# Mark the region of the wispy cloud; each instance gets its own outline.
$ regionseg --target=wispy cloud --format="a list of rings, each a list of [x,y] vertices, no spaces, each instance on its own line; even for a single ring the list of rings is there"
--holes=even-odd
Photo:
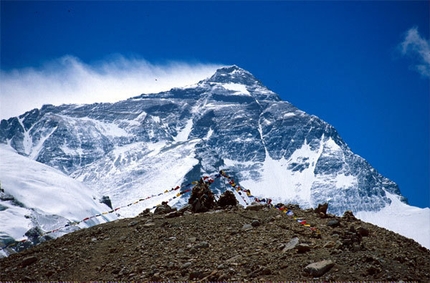
[[[402,55],[410,57],[414,60],[414,64],[413,68],[420,73],[423,77],[430,77],[430,45],[429,41],[422,37],[419,33],[417,27],[413,27],[407,31],[403,41],[400,45]]]
[[[153,93],[168,90],[174,87],[179,87],[193,84],[213,74],[220,65],[178,62],[172,62],[161,64],[154,64],[142,59],[128,58],[119,55],[112,58],[92,64],[87,64],[72,56],[65,56],[47,63],[37,68],[32,67],[0,72],[0,119],[5,119],[16,116],[34,108],[39,108],[44,104],[52,104],[57,105],[71,103],[115,102],[145,93]]]

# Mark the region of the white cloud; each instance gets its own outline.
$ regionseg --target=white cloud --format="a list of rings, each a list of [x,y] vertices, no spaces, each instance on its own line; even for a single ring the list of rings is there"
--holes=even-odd
[[[410,57],[415,61],[417,61],[417,63],[414,67],[415,70],[419,72],[422,76],[426,77],[430,77],[430,45],[429,41],[424,38],[419,34],[418,29],[415,27],[408,30],[403,41],[400,45],[402,55],[406,55]]]
[[[99,102],[115,102],[145,93],[153,93],[168,90],[174,87],[179,87],[193,84],[212,75],[220,65],[195,63],[173,62],[162,64],[154,64],[142,59],[132,59],[119,56],[93,64],[87,64],[72,56],[65,56],[36,68],[15,69],[10,71],[0,71],[0,119],[5,119],[19,115],[34,108],[39,108],[44,104],[51,104],[58,105],[72,103],[81,104]]]

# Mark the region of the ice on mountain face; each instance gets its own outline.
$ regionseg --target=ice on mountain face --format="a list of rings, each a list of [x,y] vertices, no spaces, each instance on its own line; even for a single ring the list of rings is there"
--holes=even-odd
[[[176,142],[183,141],[187,141],[188,139],[188,137],[192,129],[193,123],[192,119],[188,120],[185,126],[182,130],[178,131],[178,133],[176,137],[174,137],[174,138]]]
[[[166,143],[162,142],[157,145],[154,144],[150,147],[146,147],[144,143],[118,148],[105,158],[95,163],[85,170],[75,173],[74,177],[84,182],[104,195],[109,195],[113,205],[116,207],[125,205],[147,197],[170,189],[182,184],[184,176],[199,162],[194,157],[193,153],[195,145],[199,140],[192,142],[184,143],[180,141],[172,143]],[[143,210],[154,205],[161,203],[162,198],[151,199],[129,208],[122,209],[120,213],[122,217],[130,217],[135,216]],[[147,162],[141,163],[142,159]]]
[[[338,174],[335,178],[336,186],[337,188],[348,189],[354,188],[357,182],[356,178],[354,176],[342,174]]]
[[[0,202],[7,208],[0,212],[1,233],[4,233],[4,236],[8,236],[18,241],[22,240],[26,238],[24,235],[29,229],[33,225],[30,219],[25,217],[25,215],[29,215],[32,213],[29,209],[17,206],[13,206],[4,202]]]
[[[298,149],[294,152],[288,160],[283,158],[276,160],[269,155],[267,153],[264,162],[259,163],[251,162],[244,163],[230,160],[226,165],[228,171],[240,172],[238,175],[241,184],[252,191],[253,195],[261,198],[266,197],[272,198],[274,201],[286,203],[297,203],[304,207],[309,207],[313,205],[311,195],[311,190],[314,178],[314,170],[315,164],[321,153],[321,149],[312,150],[309,144],[305,143]],[[245,174],[246,170],[250,173]]]
[[[71,229],[64,226],[69,222],[82,220],[86,218],[108,210],[109,208],[103,204],[99,203],[95,193],[81,183],[48,166],[19,155],[6,145],[0,145],[0,175],[1,187],[4,192],[0,192],[0,205],[4,208],[0,212],[0,234],[4,234],[3,240],[7,236],[19,241],[28,238],[24,235],[30,228],[34,227],[46,232],[58,228],[63,228],[58,232],[48,234],[52,237],[58,236]],[[86,227],[115,219],[115,215],[107,215],[80,224],[80,227]]]
[[[226,160],[233,160],[236,164],[232,171],[245,182],[256,182],[270,188],[260,194],[269,193],[274,186],[266,186],[274,180],[280,185],[271,194],[290,200],[303,203],[310,206],[327,200],[336,201],[330,208],[341,214],[351,201],[358,197],[366,199],[357,209],[378,209],[390,202],[384,195],[385,189],[392,192],[396,190],[392,182],[386,182],[364,162],[350,151],[331,126],[314,116],[308,115],[287,102],[279,101],[279,97],[266,88],[248,72],[236,66],[220,68],[212,77],[200,82],[194,87],[180,88],[154,95],[143,95],[138,98],[111,104],[97,104],[89,106],[49,108],[39,112],[27,114],[21,123],[25,125],[25,129],[32,129],[30,137],[43,136],[38,133],[55,129],[43,143],[36,160],[59,169],[89,184],[98,186],[100,191],[118,199],[128,188],[136,187],[156,171],[156,163],[166,159],[153,159],[159,155],[180,148],[180,143],[188,143],[195,139],[200,140],[198,151],[188,150],[190,155],[188,165],[181,175],[187,175],[186,171],[201,165],[201,172],[220,170]],[[22,131],[13,136],[17,145],[23,138]],[[171,155],[173,161],[182,160],[175,155]],[[238,166],[253,161],[252,166]],[[376,178],[366,178],[367,174],[374,174]],[[11,125],[2,131],[11,131]],[[111,181],[113,177],[121,181]],[[179,182],[181,178],[173,178]]]
[[[246,89],[246,85],[233,83],[229,83],[227,84],[222,84],[222,87],[228,90],[233,91],[232,95],[233,94],[236,95],[250,95],[249,91]]]

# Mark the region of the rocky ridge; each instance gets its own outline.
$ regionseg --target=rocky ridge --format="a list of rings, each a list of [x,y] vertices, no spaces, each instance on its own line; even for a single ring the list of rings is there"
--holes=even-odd
[[[136,217],[119,220],[80,230],[50,241],[0,260],[0,279],[8,281],[102,280],[149,281],[248,281],[313,280],[324,281],[337,280],[407,281],[428,282],[430,278],[430,251],[409,239],[387,230],[357,219],[348,210],[342,217],[326,214],[327,206],[321,206],[316,209],[301,210],[297,205],[289,205],[272,207],[258,204],[245,207],[229,205],[222,209],[218,207],[203,213],[193,213],[191,204],[179,210],[162,208],[156,210],[152,214],[148,209]]]

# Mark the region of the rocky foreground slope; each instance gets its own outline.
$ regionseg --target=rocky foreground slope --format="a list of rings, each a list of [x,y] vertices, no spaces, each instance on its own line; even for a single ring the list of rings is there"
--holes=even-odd
[[[290,216],[276,208],[264,206],[250,206],[245,209],[236,206],[221,210],[213,210],[203,213],[194,213],[186,209],[165,214],[152,214],[147,211],[134,218],[118,220],[75,232],[0,260],[0,281],[18,280],[29,281],[75,280],[82,281],[97,280],[182,281],[235,281],[258,280],[270,281],[289,280],[316,280],[320,281],[339,280],[411,281],[426,282],[430,281],[430,251],[411,240],[382,228],[358,220],[348,211],[341,218],[312,209],[302,210],[296,206],[288,206]]]

